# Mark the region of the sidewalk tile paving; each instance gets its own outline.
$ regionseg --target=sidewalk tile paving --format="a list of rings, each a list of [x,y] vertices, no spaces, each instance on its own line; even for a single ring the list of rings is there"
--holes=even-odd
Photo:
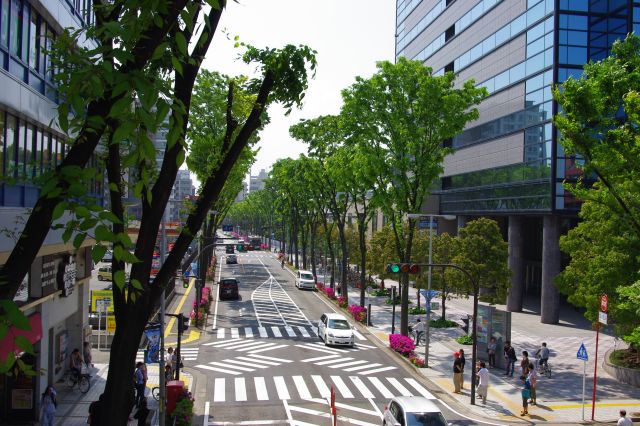
[[[590,420],[595,348],[595,332],[579,313],[567,306],[561,307],[561,323],[556,325],[541,324],[533,306],[527,305],[522,313],[512,313],[512,325],[511,340],[520,361],[523,350],[527,350],[533,362],[533,355],[542,342],[546,342],[551,351],[550,363],[554,373],[551,379],[540,377],[537,389],[537,406],[529,406],[529,416],[523,418],[519,416],[521,410],[520,385],[517,372],[519,366],[517,361],[515,378],[505,377],[502,369],[492,369],[487,404],[483,406],[481,400],[477,397],[475,406],[470,405],[471,346],[461,346],[454,339],[464,333],[461,328],[437,329],[431,328],[430,361],[431,368],[418,369],[416,374],[421,374],[445,391],[467,411],[477,415],[510,424],[525,423],[582,423],[582,396],[583,362],[576,359],[576,353],[581,343],[585,344],[590,358],[586,366],[585,420]],[[619,382],[607,374],[601,367],[606,351],[624,344],[611,336],[601,332],[599,337],[597,392],[595,421],[617,421],[619,409],[624,409],[634,417],[640,417],[640,389]],[[387,342],[391,332],[392,306],[385,304],[386,297],[368,297],[367,303],[371,303],[371,316],[372,326],[368,328],[380,341]],[[467,364],[465,375],[465,387],[462,394],[453,394],[452,370],[453,352],[465,348]],[[472,299],[457,298],[446,302],[446,318],[460,321],[472,312]],[[349,289],[349,300],[359,300],[359,289]],[[396,306],[396,332],[399,332],[400,320],[399,306]],[[415,291],[410,291],[411,306],[417,306]],[[416,347],[416,352],[424,358],[424,346]],[[424,314],[420,316],[410,316],[410,324],[420,317],[424,322]],[[390,280],[384,280],[388,287],[398,284]],[[431,313],[436,318],[441,315],[439,310]],[[498,309],[505,310],[505,306],[497,305]],[[420,307],[425,305],[422,298]]]

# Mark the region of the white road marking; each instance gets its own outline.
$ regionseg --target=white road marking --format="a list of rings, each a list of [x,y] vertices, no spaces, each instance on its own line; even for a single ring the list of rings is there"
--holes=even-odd
[[[355,330],[353,330],[353,332],[355,336],[358,340],[366,340],[366,339],[359,331]]]
[[[269,347],[258,349],[253,349],[248,352],[248,353],[253,354],[262,352],[267,351],[273,350],[289,346],[287,345],[278,345],[276,346]]]
[[[350,379],[358,389],[364,398],[373,398],[375,397],[373,393],[369,390],[361,379],[357,376],[349,376]]]
[[[383,367],[372,370],[362,371],[364,372],[358,373],[361,374],[366,375],[389,370],[396,369],[396,367],[394,366],[391,366],[387,367]]]
[[[290,326],[286,326],[285,329],[289,337],[297,337],[297,336],[294,331],[292,327]]]
[[[240,351],[249,351],[255,349],[259,349],[277,345],[274,343],[268,343],[260,341],[252,341],[251,343],[245,344],[236,348],[235,349],[235,350]]]
[[[246,327],[244,328],[245,332],[245,338],[253,338],[253,331],[251,327]]]
[[[392,392],[390,392],[388,388],[376,377],[368,377],[369,381],[373,384],[374,388],[375,388],[380,391],[385,399],[388,399],[393,397],[394,396]]]
[[[342,394],[343,398],[354,398],[354,396],[348,388],[340,376],[331,376],[331,378],[335,384],[341,394]]]
[[[218,362],[209,362],[210,365],[227,368],[233,370],[237,370],[249,372],[255,371],[255,369],[254,368],[250,368],[237,366],[230,366],[226,364]]]
[[[254,377],[254,381],[256,394],[258,400],[267,400],[269,399],[265,381],[264,377]]]
[[[238,360],[245,361],[255,364],[263,364],[263,366],[276,366],[281,364],[281,363],[262,360],[258,359],[254,357],[239,357],[235,358]]]
[[[321,376],[317,375],[313,375],[311,376],[320,394],[323,398],[329,398],[331,394],[331,392],[324,381]]]
[[[280,331],[279,327],[273,326],[271,328],[272,332],[274,335],[274,337],[282,337],[282,335]]]
[[[311,395],[307,386],[306,385],[302,376],[292,376],[293,380],[296,386],[296,387],[301,399],[310,399]]]
[[[319,365],[327,365],[335,363],[338,363],[350,360],[352,360],[355,358],[347,357],[343,357],[336,359],[332,359],[314,363],[314,364]]]
[[[333,368],[338,368],[356,365],[360,365],[364,363],[366,363],[370,362],[366,360],[354,360],[356,361],[352,361],[344,363],[331,365],[328,367]]]
[[[312,350],[320,351],[321,352],[335,354],[340,354],[335,351],[309,345],[298,344],[296,346]]]
[[[415,389],[423,396],[428,399],[436,399],[434,395],[432,394],[426,389],[418,383],[415,379],[411,378],[406,378],[405,380]]]
[[[288,400],[290,399],[290,395],[283,377],[281,376],[274,376],[274,381],[278,395],[279,399],[284,400]]]
[[[302,362],[310,362],[324,360],[337,357],[340,355],[335,354],[333,355],[322,356],[318,357],[312,358],[302,360]]]
[[[268,335],[265,327],[258,327],[259,334],[261,338],[265,338],[269,336]]]
[[[290,363],[294,361],[286,359],[285,359],[267,356],[265,355],[251,355],[252,358],[254,358],[272,361],[280,362],[285,363]]]
[[[394,387],[400,392],[402,396],[412,396],[412,393],[401,384],[397,379],[393,378],[387,378],[387,379],[392,385]]]
[[[297,326],[298,329],[303,337],[311,337],[306,328],[302,326]]]
[[[352,367],[344,369],[344,371],[349,372],[361,370],[363,370],[367,368],[371,368],[383,365],[378,363],[374,363],[372,364],[362,365],[354,367]]]
[[[226,379],[224,378],[216,378],[214,384],[214,402],[225,402],[225,385]]]
[[[209,418],[210,402],[206,400],[205,405],[203,419],[203,426],[208,426],[209,424]]]
[[[234,327],[232,328],[231,329],[231,337],[236,339],[239,338],[239,332],[238,328]]]
[[[232,371],[231,371],[227,368],[218,368],[207,365],[203,365],[201,364],[194,367],[204,369],[214,371],[231,374],[233,375],[237,375],[241,374],[240,372]]]
[[[217,338],[220,339],[225,337],[225,329],[223,328],[219,328],[217,332]]]
[[[230,346],[237,343],[242,341],[239,339],[235,339],[231,340],[219,341],[205,343],[203,346],[210,346],[221,347]],[[225,329],[221,329],[219,330],[223,330]]]
[[[258,368],[266,368],[269,366],[267,365],[262,365],[258,363],[258,362],[254,360],[250,360],[246,361],[235,359],[226,359],[222,361],[224,362],[234,364],[247,367],[252,367],[254,366]],[[236,367],[232,366],[230,367],[234,368]],[[253,370],[248,370],[251,371],[255,371]]]

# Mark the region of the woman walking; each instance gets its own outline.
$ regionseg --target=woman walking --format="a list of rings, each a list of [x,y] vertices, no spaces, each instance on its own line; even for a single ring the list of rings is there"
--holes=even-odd
[[[56,393],[55,389],[51,386],[47,386],[47,387],[42,395],[41,402],[41,411],[40,422],[42,426],[53,426],[57,404],[56,397]]]

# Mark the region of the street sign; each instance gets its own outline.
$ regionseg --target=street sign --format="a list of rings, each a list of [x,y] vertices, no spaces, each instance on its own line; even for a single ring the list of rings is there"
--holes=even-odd
[[[577,359],[584,361],[588,361],[588,355],[585,347],[583,343],[582,343],[576,355],[577,357]]]
[[[102,312],[107,311],[111,304],[111,298],[100,298],[95,300],[95,304],[96,308],[97,311]]]
[[[430,308],[432,311],[440,309],[440,303],[438,302],[431,302],[430,304]]]
[[[604,313],[607,313],[608,311],[608,298],[607,294],[603,294],[600,299],[600,311]]]
[[[608,316],[607,313],[603,312],[599,312],[599,317],[598,319],[599,323],[604,324],[602,325],[607,325]]]
[[[428,219],[421,219],[418,224],[418,228],[421,229],[437,228],[437,224],[438,224],[437,218],[433,218],[433,222]]]
[[[428,300],[426,301],[429,301],[434,298],[438,296],[440,292],[439,292],[435,290],[428,290],[422,289],[421,291],[420,289],[420,294]]]

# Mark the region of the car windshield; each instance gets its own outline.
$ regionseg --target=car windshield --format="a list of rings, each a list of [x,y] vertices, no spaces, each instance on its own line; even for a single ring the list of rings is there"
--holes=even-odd
[[[328,324],[328,328],[335,329],[350,329],[349,323],[345,320],[339,319],[335,319],[333,320],[329,320]]]
[[[443,415],[439,412],[419,413],[415,413],[406,412],[407,426],[447,426],[447,422]]]
[[[314,279],[312,274],[310,273],[301,273],[300,275],[300,279],[308,280],[312,280]]]

